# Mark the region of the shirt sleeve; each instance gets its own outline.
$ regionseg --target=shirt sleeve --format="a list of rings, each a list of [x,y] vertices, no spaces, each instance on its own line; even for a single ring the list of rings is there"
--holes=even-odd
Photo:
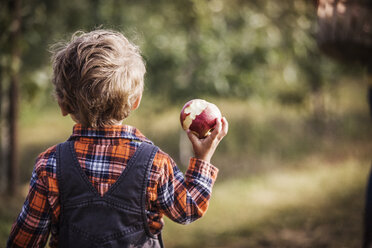
[[[39,157],[33,170],[28,194],[20,213],[12,227],[10,235],[7,243],[7,247],[44,247],[47,241],[50,229],[51,218],[50,217],[50,206],[48,200],[48,189],[47,184],[44,179],[43,163],[43,159]]]
[[[213,186],[218,174],[218,169],[208,162],[194,158],[190,159],[189,165],[185,175],[181,172],[174,161],[167,155],[160,159],[158,155],[155,158],[154,163],[161,161],[160,170],[157,186],[157,194],[156,205],[160,212],[177,223],[186,224],[190,223],[200,218],[206,213],[211,195]]]

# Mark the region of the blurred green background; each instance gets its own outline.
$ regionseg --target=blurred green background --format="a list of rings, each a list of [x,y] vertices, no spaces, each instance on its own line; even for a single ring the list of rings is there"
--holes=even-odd
[[[185,171],[190,150],[179,122],[179,112],[186,101],[195,98],[203,98],[218,105],[230,124],[229,133],[221,143],[212,161],[220,170],[209,209],[205,217],[190,225],[182,226],[166,221],[164,236],[166,247],[360,247],[362,235],[362,219],[366,179],[370,169],[372,128],[366,101],[367,77],[366,69],[361,66],[340,64],[322,55],[316,44],[317,18],[314,2],[302,0],[269,1],[211,0],[207,1],[185,0],[172,1],[126,0],[29,0],[22,3],[21,41],[18,45],[22,52],[20,72],[19,157],[21,191],[15,196],[0,195],[0,245],[5,244],[11,226],[22,206],[36,156],[50,146],[66,140],[71,133],[73,122],[67,117],[62,117],[52,96],[51,69],[49,47],[59,41],[66,40],[77,30],[89,31],[98,28],[107,28],[121,31],[141,48],[147,67],[144,96],[140,107],[124,122],[138,128],[178,162],[180,169]],[[12,18],[7,10],[8,1],[0,1],[1,51],[0,55],[2,88],[7,89],[11,81],[7,71],[11,70],[11,45],[7,38],[12,30]]]

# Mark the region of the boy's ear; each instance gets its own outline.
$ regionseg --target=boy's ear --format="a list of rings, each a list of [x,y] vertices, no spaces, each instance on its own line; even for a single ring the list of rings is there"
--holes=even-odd
[[[61,112],[63,116],[67,116],[69,113],[63,108],[61,108]]]
[[[58,104],[61,110],[61,112],[63,116],[67,116],[69,113],[60,102],[59,100],[58,103]]]
[[[142,94],[140,94],[136,99],[133,105],[132,106],[131,110],[133,111],[134,110],[138,108],[140,104],[142,96]]]

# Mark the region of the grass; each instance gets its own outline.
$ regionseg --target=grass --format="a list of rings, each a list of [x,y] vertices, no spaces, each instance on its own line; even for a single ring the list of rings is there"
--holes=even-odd
[[[359,85],[346,83],[326,94],[327,103],[322,120],[315,119],[310,106],[294,107],[283,107],[270,100],[252,99],[247,100],[227,99],[207,99],[217,104],[229,121],[230,131],[218,148],[212,161],[220,170],[208,211],[204,217],[191,225],[185,226],[172,223],[167,219],[164,234],[166,247],[346,247],[360,247],[362,232],[362,219],[366,179],[370,168],[372,127],[366,104],[360,96],[365,94]],[[36,109],[26,105],[22,106],[20,125],[20,157],[22,189],[18,196],[11,198],[0,195],[0,244],[5,244],[11,225],[21,209],[36,156],[48,147],[65,140],[69,137],[73,123],[70,119],[60,115],[56,103],[46,108]],[[191,152],[189,145],[179,141],[185,137],[179,125],[179,111],[182,106],[174,105],[165,107],[164,103],[148,100],[144,100],[140,108],[124,122],[136,126],[166,152],[172,156],[184,171],[188,160],[180,155],[179,146],[183,145],[186,154]]]
[[[256,176],[226,181],[215,185],[212,199],[207,213],[203,218],[188,226],[181,226],[167,221],[164,233],[164,237],[167,247],[360,247],[364,196],[364,188],[369,168],[369,162],[360,165],[360,161],[351,159],[337,164],[316,160],[306,161],[301,168],[275,171]]]

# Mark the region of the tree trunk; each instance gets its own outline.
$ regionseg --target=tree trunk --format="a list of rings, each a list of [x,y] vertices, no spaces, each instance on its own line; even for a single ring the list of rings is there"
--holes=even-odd
[[[20,43],[20,36],[21,18],[20,7],[21,5],[20,0],[11,0],[9,3],[9,12],[12,17],[12,21],[10,29],[11,59],[10,77],[9,96],[8,124],[9,128],[9,134],[8,173],[7,192],[13,196],[17,191],[19,173],[17,157],[18,153],[17,144],[17,133],[18,104],[19,84],[19,75],[21,50]]]
[[[4,171],[5,173],[4,166],[5,164],[3,158],[3,122],[2,124],[3,116],[3,104],[2,106],[3,100],[3,73],[2,75],[3,70],[3,66],[0,62],[0,193],[2,193],[3,192],[5,187],[4,182],[5,178],[4,177]]]
[[[369,107],[371,118],[372,116],[372,65],[370,65],[367,70],[367,79],[368,91],[367,96]]]

